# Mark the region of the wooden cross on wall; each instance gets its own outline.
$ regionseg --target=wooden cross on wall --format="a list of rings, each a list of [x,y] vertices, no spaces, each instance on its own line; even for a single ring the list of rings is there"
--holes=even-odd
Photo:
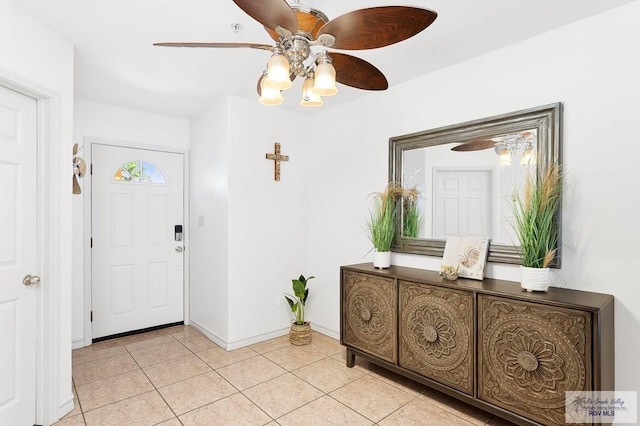
[[[275,143],[274,152],[273,154],[269,153],[266,154],[266,159],[273,160],[274,162],[274,181],[280,181],[280,161],[289,161],[289,157],[285,155],[281,155],[281,148],[280,143]]]

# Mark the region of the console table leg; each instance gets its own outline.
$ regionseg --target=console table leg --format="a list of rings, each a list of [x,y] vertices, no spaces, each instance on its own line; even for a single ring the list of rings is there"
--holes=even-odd
[[[347,347],[346,352],[346,365],[348,368],[352,368],[355,364],[355,355],[351,349]]]

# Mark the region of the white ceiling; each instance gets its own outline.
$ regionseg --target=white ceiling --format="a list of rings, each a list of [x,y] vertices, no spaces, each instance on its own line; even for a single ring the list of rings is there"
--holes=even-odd
[[[151,43],[169,41],[247,42],[271,44],[271,40],[260,24],[253,20],[230,0],[11,0],[73,43],[75,47],[75,93],[78,98],[171,115],[189,117],[207,108],[214,99],[230,94],[257,100],[256,83],[268,59],[269,52],[255,49],[183,49],[154,47]],[[438,18],[429,28],[409,40],[381,49],[347,52],[373,63],[387,76],[390,86],[558,27],[634,0],[412,0],[403,1],[383,0],[308,0],[304,2],[323,11],[330,19],[356,9],[387,5],[409,5],[428,8],[438,12]],[[325,108],[362,96],[368,92],[339,85],[340,93],[332,98],[325,98]],[[300,86],[300,82],[284,94],[287,101],[280,108],[305,109],[299,106]],[[240,23],[243,28],[238,34],[233,31],[231,23]]]

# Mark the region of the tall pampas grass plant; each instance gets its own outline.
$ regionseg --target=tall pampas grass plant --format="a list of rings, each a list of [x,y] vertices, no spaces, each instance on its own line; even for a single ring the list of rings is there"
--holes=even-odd
[[[523,267],[547,268],[555,258],[559,236],[557,222],[557,214],[561,204],[562,184],[562,173],[558,166],[550,166],[546,170],[538,172],[537,177],[528,176],[523,193],[517,195],[514,205],[514,227],[519,240]]]
[[[383,192],[374,194],[373,206],[369,212],[369,217],[367,225],[368,236],[377,252],[390,252],[396,234],[395,221],[397,210],[396,198],[400,192],[397,185],[393,183],[389,183]]]

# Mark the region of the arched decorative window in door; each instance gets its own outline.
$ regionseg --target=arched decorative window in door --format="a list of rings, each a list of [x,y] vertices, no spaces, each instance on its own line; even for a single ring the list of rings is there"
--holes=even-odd
[[[166,184],[167,182],[166,177],[158,167],[150,163],[143,161],[132,161],[124,164],[117,170],[113,176],[113,181],[119,182],[149,183],[154,184]]]

